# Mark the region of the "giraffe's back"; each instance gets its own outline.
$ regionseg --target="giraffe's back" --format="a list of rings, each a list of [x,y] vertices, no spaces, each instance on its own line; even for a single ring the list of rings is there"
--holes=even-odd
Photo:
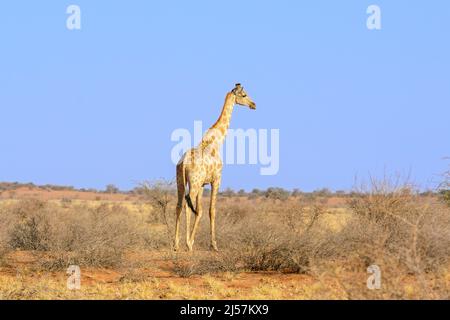
[[[219,153],[216,149],[210,150],[206,150],[200,147],[201,148],[193,148],[187,151],[180,160],[177,166],[183,166],[185,171],[186,178],[191,184],[193,183],[203,185],[212,182],[220,176],[222,168],[222,161]]]

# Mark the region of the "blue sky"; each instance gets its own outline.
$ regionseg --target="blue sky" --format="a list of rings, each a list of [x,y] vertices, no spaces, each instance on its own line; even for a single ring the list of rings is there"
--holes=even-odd
[[[317,188],[351,189],[355,176],[381,175],[386,171],[407,174],[424,188],[433,187],[448,164],[443,158],[450,155],[450,1],[370,1],[358,0],[336,1],[95,1],[17,1],[2,2],[0,15],[0,181],[47,183],[100,188],[111,182],[126,190],[145,179],[173,178],[176,172],[169,155],[175,143],[169,137],[176,128],[193,129],[194,120],[202,120],[205,126],[212,125],[219,115],[225,94],[237,82],[241,82],[258,105],[257,111],[236,108],[231,123],[232,128],[280,129],[280,170],[276,176],[261,176],[257,165],[232,165],[224,167],[222,188],[248,189],[275,186],[313,190]],[[366,29],[366,9],[371,3],[381,6],[382,29],[375,31]],[[80,5],[82,30],[66,29],[66,7],[71,4]]]

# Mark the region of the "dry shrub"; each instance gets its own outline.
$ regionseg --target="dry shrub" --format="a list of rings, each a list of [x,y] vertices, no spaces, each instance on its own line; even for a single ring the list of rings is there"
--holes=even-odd
[[[249,202],[229,202],[225,205],[219,204],[217,220],[217,235],[221,253],[213,256],[209,261],[194,261],[189,264],[179,266],[180,273],[187,274],[212,273],[220,271],[234,271],[238,270],[261,271],[306,272],[309,267],[310,261],[320,256],[329,254],[329,251],[324,248],[328,234],[319,225],[320,216],[325,212],[325,208],[321,205],[306,207],[301,206],[298,201],[280,202],[267,199],[259,201],[257,206]],[[210,238],[209,231],[209,222],[207,218],[202,220],[202,226],[196,239],[196,246],[200,249],[209,249]]]
[[[353,213],[352,218],[337,236],[340,251],[345,255],[351,252],[366,252],[369,256],[371,252],[381,252],[381,256],[394,256],[406,267],[411,271],[417,273],[445,266],[449,262],[450,254],[450,211],[430,197],[420,197],[410,185],[406,184],[398,186],[386,180],[372,182],[370,191],[359,194],[349,201],[349,207]],[[371,260],[381,259],[372,255]]]
[[[242,253],[238,256],[242,261],[244,268],[253,271],[263,271],[279,270],[285,267],[286,261],[284,258],[287,253],[288,248],[285,242],[285,239],[277,239],[276,234],[272,231],[261,229],[261,225],[259,223],[255,226],[248,225],[249,228],[241,231],[241,236],[236,239],[240,242],[233,244],[238,247],[236,251]]]
[[[443,180],[440,184],[439,187],[439,191],[444,202],[448,204],[450,207],[450,169],[443,174]]]
[[[142,200],[150,204],[153,209],[150,213],[147,221],[152,224],[160,225],[164,226],[164,232],[159,228],[155,229],[159,236],[151,238],[148,244],[156,248],[169,245],[172,241],[172,235],[174,231],[175,218],[173,214],[175,210],[174,205],[176,201],[176,197],[175,182],[161,179],[150,182],[146,181],[142,183],[135,189],[140,195]]]
[[[135,216],[131,215],[126,208],[118,205],[109,206],[105,204],[98,207],[76,206],[65,208],[46,202],[34,200],[25,200],[10,206],[3,207],[2,217],[8,219],[8,229],[3,232],[4,236],[3,244],[11,249],[30,250],[40,253],[42,265],[48,268],[63,268],[71,264],[108,267],[119,264],[126,250],[134,247],[143,242],[146,236],[142,226],[142,221]]]
[[[170,181],[162,180],[155,180],[157,181],[148,182],[148,181],[141,183],[138,189],[141,196],[143,200],[149,203],[154,209],[150,215],[149,220],[153,223],[162,223],[168,226],[168,216],[173,212],[169,209],[171,203],[175,200],[175,196],[176,192],[174,182]]]
[[[286,229],[282,230],[274,230],[268,231],[261,228],[261,225],[256,225],[242,231],[242,235],[239,239],[241,248],[236,248],[238,262],[241,261],[244,270],[259,271],[274,271],[304,273],[308,271],[311,265],[315,260],[324,258],[330,254],[326,247],[327,234],[322,232],[318,229],[314,228],[295,233]]]
[[[229,205],[222,207],[220,213],[227,224],[236,225],[234,224],[240,223],[247,215],[250,211],[250,210],[249,206],[243,205],[239,203],[230,203]]]
[[[367,280],[370,274],[366,272],[369,264],[367,260],[361,258],[359,252],[348,256],[344,261],[331,263],[330,261],[323,261],[311,271],[316,281],[320,283],[319,287],[326,291],[333,288],[338,288],[338,291],[345,294],[347,299],[447,299],[450,297],[448,288],[445,287],[445,275],[438,273],[427,273],[419,275],[412,275],[406,272],[400,260],[396,257],[384,255],[379,257],[376,264],[381,269],[381,289],[369,290],[367,287]]]

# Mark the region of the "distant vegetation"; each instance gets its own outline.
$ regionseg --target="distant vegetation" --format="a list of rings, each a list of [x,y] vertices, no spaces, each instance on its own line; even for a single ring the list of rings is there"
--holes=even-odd
[[[224,197],[232,197],[236,196],[253,198],[262,197],[277,200],[284,200],[290,197],[351,197],[358,193],[354,190],[350,191],[340,190],[333,191],[327,188],[322,188],[309,192],[296,188],[289,190],[279,187],[270,187],[264,190],[255,188],[252,191],[248,192],[243,189],[236,191],[228,187],[218,194]],[[3,192],[10,192],[15,191],[20,188],[37,189],[48,191],[74,191],[91,193],[110,194],[142,195],[147,192],[141,184],[132,189],[127,191],[121,190],[114,184],[108,184],[103,191],[92,188],[76,188],[72,186],[62,186],[49,184],[43,185],[37,185],[33,183],[0,182],[0,194]],[[450,174],[448,171],[445,175],[446,180],[443,182],[438,190],[428,190],[420,193],[419,195],[427,196],[434,195],[442,195],[446,199],[450,198]],[[171,183],[171,193],[176,194],[175,184]],[[205,187],[204,196],[208,196],[210,189]]]

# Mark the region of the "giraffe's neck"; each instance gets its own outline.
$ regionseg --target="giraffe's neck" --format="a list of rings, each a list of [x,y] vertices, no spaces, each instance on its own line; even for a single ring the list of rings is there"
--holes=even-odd
[[[202,146],[206,146],[212,143],[217,146],[220,146],[223,142],[226,136],[236,99],[234,94],[230,92],[226,96],[222,111],[219,117],[212,127],[206,132],[202,140]]]

